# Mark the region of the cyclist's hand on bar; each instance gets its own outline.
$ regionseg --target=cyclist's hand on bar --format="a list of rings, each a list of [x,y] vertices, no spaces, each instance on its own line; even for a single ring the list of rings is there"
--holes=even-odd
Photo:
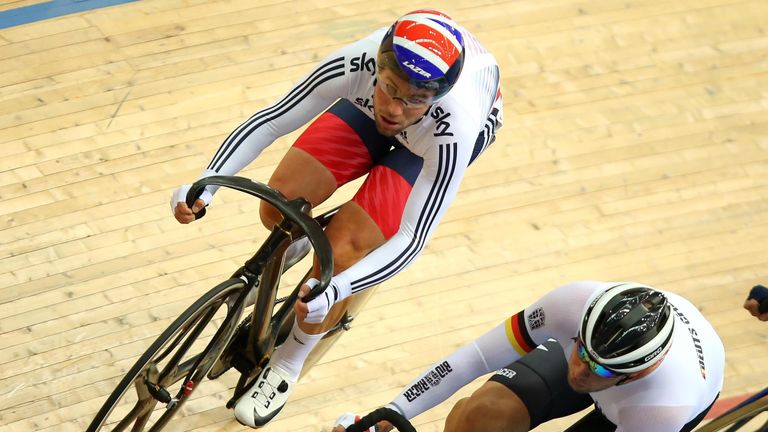
[[[212,199],[212,195],[207,191],[203,191],[201,197],[196,200],[192,208],[189,208],[186,203],[186,197],[191,185],[182,185],[173,193],[170,204],[173,213],[176,220],[183,224],[187,224],[197,219],[197,214],[206,207],[207,203]]]
[[[295,311],[299,321],[303,321],[314,324],[321,323],[334,303],[333,300],[332,289],[330,285],[320,295],[306,303],[304,299],[311,289],[318,285],[319,281],[314,278],[310,278],[301,288],[299,292],[299,299],[295,305]]]
[[[318,280],[314,278],[310,278],[305,285],[303,285],[299,292],[299,299],[296,303],[295,310],[298,320],[313,324],[321,324],[333,305],[351,295],[349,288],[345,289],[336,285],[332,279],[324,291],[314,298],[307,302],[304,301],[304,297],[308,294],[310,290],[319,284]]]
[[[332,428],[331,432],[346,432],[346,427],[350,426],[361,418],[361,417],[348,412],[341,415],[336,421],[337,424]],[[379,421],[375,426],[375,428],[368,429],[368,432],[372,430],[376,432],[389,432],[394,429],[393,425],[386,421]]]

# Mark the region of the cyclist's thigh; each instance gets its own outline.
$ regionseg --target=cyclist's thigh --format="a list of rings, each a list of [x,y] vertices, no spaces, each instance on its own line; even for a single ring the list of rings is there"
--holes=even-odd
[[[375,128],[375,122],[359,110],[349,101],[343,99],[338,101],[309,125],[289,150],[272,175],[269,184],[289,198],[303,197],[315,205],[324,201],[340,186],[369,172],[375,160],[388,151],[391,146],[391,140],[380,135]]]
[[[414,184],[423,166],[423,159],[399,145],[377,160],[369,175],[352,200],[366,212],[378,227],[387,240],[399,230],[404,209]]]
[[[325,230],[326,236],[330,242],[334,257],[334,273],[341,272],[361,259],[371,251],[381,245],[386,240],[379,227],[369,214],[354,201],[350,201],[341,206],[328,225]]]
[[[488,380],[501,383],[518,396],[522,401],[528,412],[531,429],[547,421],[569,415],[580,411],[592,405],[593,401],[588,394],[580,394],[573,391],[567,381],[567,373],[568,367],[566,359],[560,344],[554,341],[549,341],[542,345],[545,349],[537,348],[517,361],[498,371]]]
[[[396,141],[394,139],[385,137],[377,132],[374,120],[362,112],[352,103],[344,99],[340,99],[314,121],[297,139],[292,148],[300,150],[310,156],[326,169],[327,173],[331,175],[334,186],[338,187],[364,175],[369,172],[376,160],[385,155]],[[296,176],[295,172],[287,172],[287,176]]]
[[[326,229],[326,233],[334,249],[334,256],[338,271],[353,264],[395,234],[399,229],[405,205],[411,192],[413,184],[421,171],[424,160],[398,144],[385,152],[376,153],[373,162],[374,166],[352,200],[344,204]]]
[[[303,197],[315,206],[326,200],[337,188],[333,176],[327,168],[311,155],[293,146],[287,152],[273,173],[268,183],[272,187],[278,190],[289,199]]]

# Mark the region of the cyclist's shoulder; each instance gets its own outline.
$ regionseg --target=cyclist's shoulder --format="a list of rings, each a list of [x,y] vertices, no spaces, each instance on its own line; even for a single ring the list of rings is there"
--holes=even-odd
[[[344,62],[344,67],[347,77],[355,77],[359,76],[370,77],[375,75],[376,71],[376,59],[379,45],[384,34],[385,29],[381,28],[373,32],[368,34],[337,49],[327,57],[335,63],[332,65],[326,62],[322,62],[317,66],[320,68],[334,68],[339,67],[335,62]]]
[[[483,93],[471,86],[461,86],[457,85],[447,95],[431,106],[417,127],[424,132],[420,135],[423,140],[432,142],[463,138],[459,141],[466,142],[469,146],[474,146],[474,140],[485,125],[493,99],[492,92]]]

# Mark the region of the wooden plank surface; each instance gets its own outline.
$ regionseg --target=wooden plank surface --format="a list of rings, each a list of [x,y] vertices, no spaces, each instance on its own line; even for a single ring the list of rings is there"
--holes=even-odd
[[[766,282],[768,228],[768,10],[762,0],[639,0],[630,4],[606,0],[498,1],[454,0],[441,5],[492,50],[500,62],[506,121],[491,149],[470,168],[456,200],[421,257],[410,268],[381,286],[353,327],[305,378],[278,419],[263,430],[321,431],[342,411],[365,411],[387,402],[422,369],[561,283],[580,279],[637,280],[685,295],[712,321],[725,343],[728,353],[724,397],[740,396],[764,386],[759,373],[768,358],[767,328],[739,308],[750,286]],[[279,97],[320,58],[396,18],[411,7],[406,1],[373,4],[356,0],[276,1],[145,0],[0,30],[0,349],[0,431],[81,431],[126,369],[183,308],[238,267],[264,235],[253,199],[227,191],[219,193],[205,220],[185,227],[174,222],[167,203],[174,188],[195,179],[226,135],[255,111]],[[200,387],[174,430],[216,432],[245,430],[223,406],[236,379],[232,373]],[[240,174],[265,182],[297,133],[279,139]],[[451,404],[481,383],[481,379],[415,421],[420,431],[440,431]],[[323,208],[348,200],[358,183],[345,188]],[[539,427],[542,432],[561,430],[570,418]],[[0,11],[34,2],[0,2]]]

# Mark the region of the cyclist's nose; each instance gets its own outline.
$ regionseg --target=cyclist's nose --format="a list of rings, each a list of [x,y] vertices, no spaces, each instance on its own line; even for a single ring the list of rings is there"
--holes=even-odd
[[[591,372],[587,364],[579,359],[575,352],[569,362],[569,366],[575,378],[585,378],[591,374]]]
[[[398,117],[402,115],[404,110],[404,103],[396,98],[392,98],[390,99],[389,108],[389,112],[394,116],[398,116]]]
[[[581,361],[578,361],[574,367],[574,373],[575,377],[580,378],[586,378],[590,376],[591,372],[587,364]]]

